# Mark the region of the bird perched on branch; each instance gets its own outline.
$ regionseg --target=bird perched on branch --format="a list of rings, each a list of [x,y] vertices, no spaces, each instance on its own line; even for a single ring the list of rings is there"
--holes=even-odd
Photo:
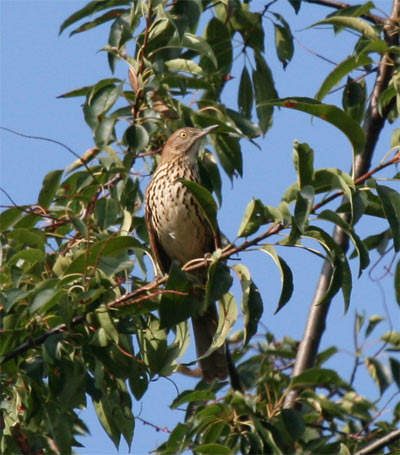
[[[214,234],[200,207],[189,190],[178,180],[183,179],[200,183],[197,167],[197,156],[203,138],[208,134],[214,131],[218,126],[214,125],[203,129],[186,127],[178,130],[169,137],[163,148],[160,162],[146,191],[146,208],[145,219],[150,238],[151,247],[155,258],[162,272],[167,273],[173,260],[181,267],[190,260],[202,258],[216,249]],[[195,292],[193,297],[199,300],[199,314],[193,316],[192,320],[196,347],[198,357],[202,356],[210,347],[218,325],[218,315],[215,303],[210,304],[204,311],[204,293]],[[199,361],[204,379],[209,382],[216,378],[226,379],[228,372],[225,344],[207,356]],[[205,284],[206,278],[206,273],[203,269],[195,273]]]

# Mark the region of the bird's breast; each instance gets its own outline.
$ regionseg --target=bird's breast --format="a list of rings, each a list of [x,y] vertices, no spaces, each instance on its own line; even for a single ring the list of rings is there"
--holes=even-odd
[[[202,257],[209,251],[212,244],[212,232],[201,209],[190,192],[178,179],[184,179],[199,182],[197,170],[194,166],[172,166],[166,163],[157,169],[148,188],[146,196],[146,205],[150,215],[152,225],[155,230],[158,239],[162,247],[171,260],[175,260],[181,265],[193,259]]]

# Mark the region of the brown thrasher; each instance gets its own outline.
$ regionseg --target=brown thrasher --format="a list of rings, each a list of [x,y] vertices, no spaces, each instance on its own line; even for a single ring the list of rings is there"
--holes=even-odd
[[[197,258],[201,258],[215,249],[213,232],[201,209],[188,189],[178,179],[190,180],[199,183],[200,179],[197,168],[197,156],[202,139],[216,129],[219,125],[214,125],[204,129],[186,127],[178,130],[168,138],[163,148],[160,162],[146,191],[146,208],[145,219],[150,238],[151,247],[156,260],[163,273],[168,273],[172,260],[181,266],[189,261]],[[192,317],[197,356],[202,356],[211,345],[218,323],[218,315],[215,303],[211,303],[202,313]],[[222,346],[207,357],[200,360],[200,365],[204,379],[209,382],[216,378],[225,379],[228,374],[225,346]],[[205,271],[200,271],[196,274],[205,282]],[[204,297],[204,292],[196,292],[194,298],[200,299]],[[199,300],[199,310],[204,305]]]

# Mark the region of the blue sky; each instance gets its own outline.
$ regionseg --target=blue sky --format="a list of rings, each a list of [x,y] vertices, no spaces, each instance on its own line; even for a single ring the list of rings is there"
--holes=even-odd
[[[86,3],[81,1],[2,0],[0,4],[1,22],[0,125],[27,134],[51,138],[64,143],[80,155],[93,145],[91,131],[84,121],[81,108],[82,98],[56,99],[60,94],[110,76],[106,54],[98,51],[107,42],[109,24],[69,39],[68,32],[58,37],[58,29],[63,20]],[[233,185],[224,177],[223,203],[219,216],[220,227],[228,237],[235,238],[245,207],[253,196],[269,205],[277,205],[284,191],[296,178],[292,163],[292,144],[294,139],[309,143],[315,150],[315,168],[334,167],[349,169],[351,161],[350,145],[342,134],[326,123],[297,112],[282,110],[276,112],[273,126],[264,139],[257,140],[261,150],[243,140],[244,173],[242,179],[236,179]],[[300,340],[321,265],[320,259],[299,250],[278,250],[292,268],[295,278],[295,292],[290,302],[278,315],[274,315],[280,291],[280,278],[277,269],[267,256],[258,252],[248,252],[241,259],[250,269],[263,297],[265,307],[263,322],[278,338],[286,335]],[[0,130],[1,149],[0,186],[6,190],[17,204],[35,203],[44,175],[52,169],[62,169],[76,159],[65,150],[52,143],[25,139]],[[353,363],[352,357],[345,352],[353,350],[354,311],[366,311],[367,315],[384,314],[383,301],[387,304],[395,324],[397,311],[390,278],[377,284],[365,274],[354,284],[352,304],[347,315],[343,315],[343,300],[340,295],[334,299],[328,320],[328,329],[324,336],[321,349],[337,344],[340,351],[327,365],[341,372],[345,378],[349,377]],[[285,72],[275,55],[272,24],[265,19],[266,41],[266,57],[273,71],[279,96],[313,96],[333,66],[323,61],[297,44],[294,58]],[[290,24],[297,39],[307,47],[338,63],[351,53],[354,37],[345,32],[334,38],[331,30],[306,30],[307,26],[325,16],[329,10],[304,4],[298,18],[287,2],[280,0],[274,10],[283,14]],[[154,382],[141,402],[134,402],[134,414],[154,424],[171,429],[183,414],[169,410],[168,406],[176,395],[176,387],[170,380],[161,379]],[[90,429],[92,436],[80,440],[86,447],[76,451],[80,454],[116,454],[116,449],[101,428],[91,407],[81,413]],[[131,453],[136,454],[148,453],[165,439],[165,434],[137,420]],[[237,67],[224,100],[228,104],[237,99],[237,87],[243,62],[240,56],[236,62]],[[358,382],[359,391],[372,400],[377,398],[376,389],[367,375],[360,371]],[[380,140],[373,165],[377,164],[390,147],[390,135],[395,125],[386,129]],[[180,392],[195,385],[193,381],[175,374],[172,378]],[[385,227],[371,219],[369,224],[359,230],[362,238]],[[121,63],[116,70],[119,77],[127,79],[126,68]],[[265,1],[252,1],[252,10],[262,10]],[[389,329],[384,322],[373,338]],[[4,195],[0,194],[1,205],[11,204]],[[337,103],[337,95],[332,95],[325,102]],[[375,4],[387,10],[390,1]],[[122,442],[119,453],[127,453],[127,446]],[[395,171],[391,170],[378,176],[391,176]],[[352,271],[356,270],[357,262],[352,260]],[[371,355],[378,348],[376,343],[371,349]],[[240,317],[236,328],[242,324]],[[188,355],[195,356],[192,349]]]

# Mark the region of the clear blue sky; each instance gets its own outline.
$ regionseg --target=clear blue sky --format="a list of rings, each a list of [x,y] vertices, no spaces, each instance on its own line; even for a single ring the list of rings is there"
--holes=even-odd
[[[86,3],[82,1],[1,0],[1,100],[0,125],[28,134],[48,137],[65,143],[80,155],[93,145],[90,128],[84,122],[81,108],[82,98],[64,100],[55,98],[60,94],[110,76],[105,52],[96,52],[107,42],[109,24],[83,34],[68,38],[68,31],[58,38],[58,29],[63,20]],[[223,203],[219,218],[221,228],[230,238],[234,238],[246,205],[252,197],[261,198],[265,204],[277,205],[283,192],[296,178],[291,161],[293,139],[308,143],[315,149],[315,167],[334,167],[350,169],[351,149],[346,139],[330,125],[301,113],[283,110],[276,112],[273,126],[264,139],[257,140],[261,150],[243,141],[244,172],[243,179],[235,179],[233,186],[224,178]],[[275,266],[267,256],[256,252],[243,254],[242,260],[250,269],[263,297],[265,308],[262,322],[279,338],[285,335],[300,340],[321,265],[320,259],[299,250],[283,249],[279,252],[292,268],[295,279],[295,292],[290,302],[278,315],[273,315],[280,293],[280,278]],[[0,186],[6,190],[17,204],[35,203],[44,175],[50,170],[63,168],[76,159],[65,150],[51,143],[25,139],[1,131],[1,157]],[[398,323],[391,278],[381,282],[382,289],[365,274],[354,285],[352,302],[348,315],[343,315],[343,300],[339,294],[333,302],[328,321],[328,329],[323,339],[322,349],[336,344],[342,352],[332,358],[328,366],[339,371],[348,379],[354,361],[345,351],[353,351],[353,327],[355,311],[384,315],[383,302],[384,297],[394,321]],[[265,19],[267,59],[276,79],[276,86],[280,96],[313,96],[332,67],[297,44],[294,59],[284,72],[275,55],[271,23]],[[306,26],[324,17],[329,10],[304,4],[299,17],[295,16],[288,2],[281,0],[271,9],[285,15],[297,38],[306,46],[338,63],[350,53],[354,38],[348,33],[342,33],[334,40],[332,30],[305,30]],[[133,412],[150,422],[171,429],[183,414],[169,410],[168,406],[176,395],[176,388],[169,380],[161,379],[154,382],[141,402],[134,402]],[[77,449],[77,454],[116,454],[116,449],[101,428],[90,405],[88,411],[82,411],[82,416],[90,428],[91,436],[80,439],[86,448]],[[131,453],[136,454],[148,453],[165,440],[165,434],[137,421]],[[357,382],[360,392],[372,400],[376,399],[376,389],[367,375],[361,370]],[[230,103],[237,98],[237,85],[243,62],[240,57],[224,102]],[[382,135],[374,161],[375,166],[390,147],[391,127]],[[180,392],[195,385],[192,380],[176,375],[172,377]],[[359,230],[361,238],[384,227],[371,219],[370,225]],[[255,0],[251,2],[252,10],[262,10],[265,1]],[[374,333],[374,340],[389,328],[384,322]],[[121,65],[116,69],[119,77],[126,79],[126,66]],[[374,3],[387,10],[391,4],[388,0]],[[4,194],[0,194],[2,206],[10,204]],[[122,442],[119,453],[127,453],[127,446]],[[334,94],[327,102],[336,103],[337,99]],[[369,351],[372,355],[379,345],[373,345]],[[356,270],[357,262],[352,260],[352,269]],[[392,175],[393,170],[380,176]],[[192,349],[187,356],[195,356]],[[240,317],[237,328],[241,326]]]

